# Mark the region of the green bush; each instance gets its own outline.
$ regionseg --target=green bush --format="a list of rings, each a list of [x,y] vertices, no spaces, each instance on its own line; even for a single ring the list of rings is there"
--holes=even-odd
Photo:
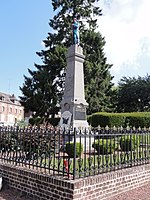
[[[100,154],[104,155],[107,154],[112,154],[117,147],[117,145],[115,141],[113,140],[115,139],[97,139],[99,140],[95,140],[95,141],[92,145],[93,148],[96,149],[97,153]]]
[[[98,112],[100,113],[95,113],[90,116],[90,123],[92,127],[97,127],[99,126],[104,127],[109,126],[110,128],[115,126],[116,127],[127,127],[127,126],[139,128],[138,127],[144,128],[142,127],[150,127],[150,112],[141,112],[123,113],[112,113]]]
[[[91,120],[91,125],[92,127],[96,127],[100,126],[103,127],[107,126],[111,127],[116,126],[116,127],[123,126],[125,123],[125,119],[124,115],[123,115],[119,113],[96,113],[92,115]]]
[[[88,115],[87,117],[87,121],[89,124],[90,125],[91,125],[92,115]]]
[[[34,117],[29,119],[29,123],[32,125],[37,125],[43,122],[43,119],[39,117]]]
[[[48,119],[48,121],[51,125],[56,126],[57,126],[60,120],[60,118],[52,118]]]
[[[140,143],[140,136],[138,135],[127,135],[122,137],[121,136],[120,143],[120,147],[122,151],[131,151],[135,150],[139,147]]]
[[[34,117],[29,119],[29,123],[32,125],[38,125],[43,123],[44,119],[39,117]],[[57,126],[60,120],[60,118],[49,118],[48,120],[48,124],[49,123],[54,126]]]
[[[150,116],[147,115],[147,116],[135,114],[136,115],[131,116],[127,116],[126,119],[126,124],[132,127],[133,127],[133,126],[137,128],[140,127],[150,127]]]
[[[74,142],[67,142],[66,145],[66,152],[70,158],[74,158]],[[82,152],[83,152],[83,144],[82,144],[78,142],[76,142],[76,157],[80,157]]]
[[[23,128],[27,126],[28,124],[28,123],[22,120],[23,121],[17,121],[16,125],[20,128]]]
[[[18,149],[19,147],[20,149],[20,145],[18,143],[18,135],[17,133],[12,131],[12,132],[10,131],[6,133],[4,130],[4,132],[2,131],[0,135],[0,151],[4,152],[9,151],[13,151]]]
[[[21,150],[23,151],[25,155],[27,160],[35,159],[39,158],[40,159],[48,157],[54,154],[55,152],[59,147],[59,143],[60,139],[58,134],[52,131],[51,133],[50,131],[50,135],[45,132],[44,134],[43,131],[39,131],[35,132],[33,128],[33,131],[29,133],[30,132],[23,132],[19,138],[18,142],[20,145]]]

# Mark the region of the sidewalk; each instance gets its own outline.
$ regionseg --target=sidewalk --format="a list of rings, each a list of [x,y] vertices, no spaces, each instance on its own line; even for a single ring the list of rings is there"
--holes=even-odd
[[[34,200],[32,199],[27,196],[25,196],[21,195],[21,193],[11,189],[6,186],[6,187],[3,188],[0,192],[0,200]]]
[[[149,183],[145,185],[140,187],[127,192],[121,194],[113,197],[112,198],[108,198],[108,200],[150,200],[150,181]]]

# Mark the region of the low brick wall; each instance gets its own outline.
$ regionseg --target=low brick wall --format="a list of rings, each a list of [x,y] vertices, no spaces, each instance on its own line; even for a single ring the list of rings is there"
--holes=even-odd
[[[5,183],[10,187],[17,190],[32,196],[33,199],[40,200],[91,200],[97,200],[101,199],[102,200],[120,193],[133,189],[145,184],[150,181],[150,164],[129,168],[107,173],[89,177],[75,180],[64,180],[61,178],[48,175],[37,172],[27,169],[9,165],[8,164],[0,163],[0,173],[3,178]]]

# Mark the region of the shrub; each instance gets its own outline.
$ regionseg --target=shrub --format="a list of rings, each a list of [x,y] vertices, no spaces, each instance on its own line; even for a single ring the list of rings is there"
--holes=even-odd
[[[74,158],[74,142],[67,142],[66,145],[66,152],[70,158]],[[82,144],[78,142],[76,142],[76,157],[80,157],[82,152],[83,152],[83,144]]]
[[[18,138],[16,133],[14,132],[4,133],[6,132],[1,132],[0,137],[0,151],[4,152],[8,151],[12,151],[18,149],[16,148],[20,148],[19,144],[18,143]]]
[[[125,118],[123,114],[113,113],[96,113],[92,115],[91,120],[91,125],[94,127],[96,127],[100,125],[102,127],[104,127],[108,125],[110,127],[117,126],[115,127],[123,126],[125,123]]]
[[[90,125],[91,125],[92,119],[92,115],[88,115],[87,117],[87,121],[89,124]]]
[[[60,118],[51,118],[49,119],[48,120],[48,121],[51,125],[56,126],[59,124]]]
[[[126,135],[128,136],[123,136],[120,140],[120,147],[122,151],[132,151],[138,148],[140,143],[140,139],[139,135]]]
[[[102,127],[104,127],[108,125],[110,127],[117,126],[115,127],[120,127],[120,126],[124,127],[129,126],[138,128],[139,127],[149,127],[150,125],[150,112],[141,112],[123,113],[115,113],[97,112],[99,113],[95,113],[90,116],[90,123],[92,127],[98,127],[100,125]]]
[[[127,123],[125,124],[127,124],[132,127],[133,127],[133,126],[137,128],[140,127],[149,127],[150,125],[150,116],[147,115],[147,116],[135,114],[136,115],[131,116],[133,115],[126,117],[126,119]]]
[[[59,141],[60,139],[58,134],[54,131],[53,133],[53,131],[48,134],[46,132],[38,131],[34,131],[37,129],[32,129],[32,132],[25,132],[21,133],[20,137],[19,138],[18,143],[20,143],[21,150],[23,151],[26,157],[26,159],[30,160],[33,159],[41,158],[44,156],[45,158],[51,156],[49,155],[53,155],[55,151],[59,148]]]
[[[117,147],[117,145],[114,140],[115,139],[98,139],[100,140],[95,140],[95,141],[92,145],[93,148],[96,149],[97,153],[100,154],[104,155],[107,154],[112,154]]]
[[[34,117],[29,119],[29,123],[32,125],[37,125],[41,123],[42,123],[43,119],[39,117]]]
[[[28,123],[22,120],[23,121],[17,121],[16,125],[20,128],[23,128],[27,126],[28,124]]]

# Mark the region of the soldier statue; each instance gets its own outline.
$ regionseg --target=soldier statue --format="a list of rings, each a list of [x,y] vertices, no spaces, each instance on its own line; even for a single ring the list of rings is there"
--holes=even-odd
[[[73,44],[78,44],[78,46],[80,42],[79,35],[79,24],[76,17],[74,17],[73,22]]]

